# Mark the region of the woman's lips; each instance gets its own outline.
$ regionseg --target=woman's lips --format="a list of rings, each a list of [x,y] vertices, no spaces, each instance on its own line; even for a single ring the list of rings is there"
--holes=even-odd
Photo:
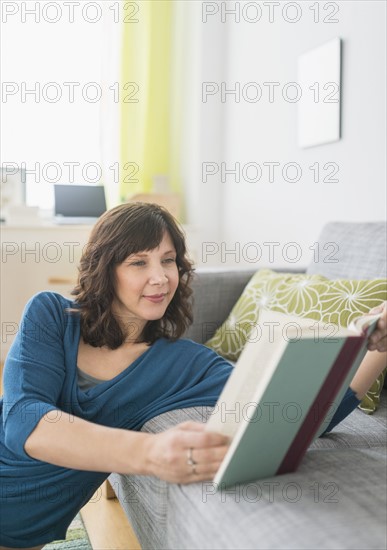
[[[167,294],[157,294],[153,295],[144,295],[144,298],[154,303],[159,303],[163,301],[166,295]]]

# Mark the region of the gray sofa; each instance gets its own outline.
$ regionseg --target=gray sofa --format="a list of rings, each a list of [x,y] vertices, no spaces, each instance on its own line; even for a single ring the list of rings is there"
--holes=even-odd
[[[297,472],[238,486],[233,490],[215,492],[211,483],[184,485],[169,484],[153,477],[127,476],[112,474],[109,479],[134,529],[143,549],[276,549],[362,549],[373,550],[386,548],[387,491],[386,483],[387,403],[387,389],[383,389],[379,410],[371,417],[357,409],[328,436],[319,439],[311,445]],[[320,273],[331,278],[343,277],[360,278],[386,277],[386,227],[384,223],[330,223],[324,228],[319,240],[321,245],[332,242],[338,245],[335,263],[311,263],[306,272]],[[194,285],[195,305],[195,321],[186,336],[203,343],[225,319],[251,276],[253,271],[210,271],[199,272]],[[144,424],[143,431],[158,432],[187,419],[205,421],[211,411],[199,408],[192,408],[165,413]]]

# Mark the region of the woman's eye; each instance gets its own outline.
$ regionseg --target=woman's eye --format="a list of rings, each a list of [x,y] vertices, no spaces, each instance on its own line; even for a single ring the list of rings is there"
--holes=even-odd
[[[145,265],[145,262],[143,261],[137,261],[133,262],[129,265],[137,266],[141,266]]]
[[[146,265],[146,261],[142,260],[136,260],[138,261],[133,261],[129,263],[130,266],[141,267]],[[167,258],[163,260],[162,259],[162,263],[167,264],[172,264],[176,263],[176,259],[174,258]]]

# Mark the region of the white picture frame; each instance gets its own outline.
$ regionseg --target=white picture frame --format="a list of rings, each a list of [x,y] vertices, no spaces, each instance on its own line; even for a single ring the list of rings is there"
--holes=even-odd
[[[341,138],[341,59],[342,43],[340,38],[334,38],[328,42],[299,56],[298,61],[298,83],[303,94],[298,104],[298,147],[305,148],[337,141]]]

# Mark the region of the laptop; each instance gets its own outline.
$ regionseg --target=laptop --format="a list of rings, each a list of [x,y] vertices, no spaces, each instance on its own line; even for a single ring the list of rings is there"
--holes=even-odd
[[[88,185],[54,184],[54,201],[55,205],[54,212],[54,221],[58,224],[94,224],[98,219],[106,210],[106,200],[104,187],[100,185],[92,186]]]

